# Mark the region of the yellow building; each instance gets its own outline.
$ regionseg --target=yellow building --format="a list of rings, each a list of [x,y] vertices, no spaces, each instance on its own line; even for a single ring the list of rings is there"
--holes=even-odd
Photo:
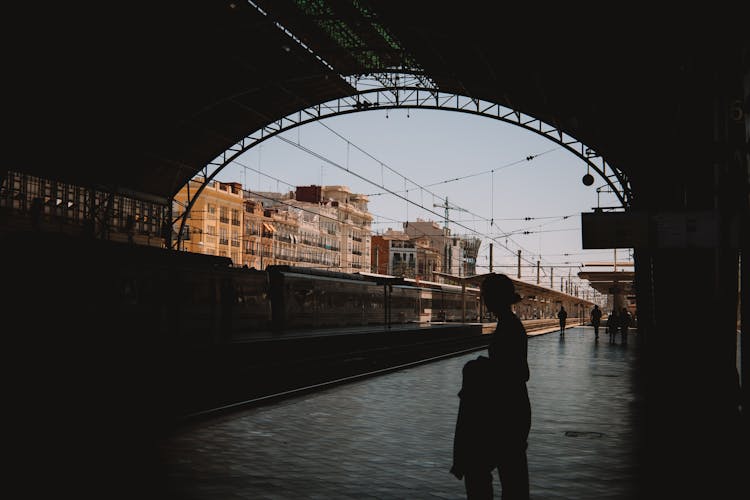
[[[367,196],[363,194],[352,193],[347,186],[322,186],[322,194],[323,202],[336,209],[340,239],[341,257],[341,271],[350,273],[370,270],[371,223],[373,218],[369,212],[367,206],[369,200]]]
[[[322,268],[348,272],[368,271],[370,267],[371,222],[373,217],[367,210],[368,199],[365,195],[353,193],[346,186],[311,186],[298,188],[296,193],[260,193],[244,191],[239,183],[224,183],[213,180],[201,193],[189,215],[181,249],[187,251],[212,255],[231,257],[234,264],[263,269],[270,265],[287,265]],[[174,217],[184,212],[188,199],[188,185],[175,196]],[[189,192],[194,195],[201,184],[201,179],[190,181]]]
[[[210,255],[230,257],[235,265],[243,265],[243,220],[245,210],[241,184],[237,183],[224,183],[212,180],[201,193],[188,216],[187,227],[181,248],[182,250]],[[188,199],[188,188],[186,184],[175,196],[175,206],[173,210],[175,218],[184,212]],[[189,190],[192,196],[201,185],[201,180],[190,180]]]

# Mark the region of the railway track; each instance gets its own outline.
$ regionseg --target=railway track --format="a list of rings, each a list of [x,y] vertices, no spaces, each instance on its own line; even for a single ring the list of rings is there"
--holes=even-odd
[[[483,349],[489,344],[490,338],[487,334],[494,331],[494,323],[477,328],[473,334],[466,333],[438,335],[421,333],[410,336],[398,335],[386,339],[361,336],[357,339],[345,338],[321,338],[301,339],[287,345],[269,343],[262,352],[233,352],[235,359],[245,359],[244,363],[228,361],[229,370],[210,369],[217,377],[188,384],[191,393],[180,404],[176,414],[178,423],[183,424],[199,421],[325,388]],[[544,319],[524,322],[529,334],[556,327],[557,320]],[[220,359],[227,361],[226,355],[221,355]],[[394,343],[395,338],[403,341]]]

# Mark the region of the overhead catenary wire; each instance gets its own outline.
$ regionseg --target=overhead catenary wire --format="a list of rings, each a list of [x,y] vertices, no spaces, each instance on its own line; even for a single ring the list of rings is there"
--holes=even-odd
[[[256,196],[267,199],[274,202],[329,219],[333,221],[337,221],[339,220],[307,209],[301,206],[286,203],[281,199],[265,195],[259,192],[247,189],[245,191]],[[232,161],[245,169],[259,173],[259,174],[274,180],[278,183],[282,183],[290,187],[295,187],[297,186],[284,180],[259,171],[235,159]],[[387,221],[382,223],[402,223],[402,221],[390,218],[373,212],[368,212],[375,217],[388,220]],[[430,234],[417,230],[417,234],[420,236],[436,236],[439,234]],[[205,210],[191,210],[192,213],[198,212],[202,212]],[[371,221],[370,225],[374,223],[379,224],[380,222]]]
[[[369,183],[382,189],[385,189],[387,193],[394,194],[406,192],[408,198],[408,189],[406,186],[406,181],[433,195],[433,199],[436,196],[441,199],[445,197],[435,193],[397,171],[384,162],[354,143],[342,134],[332,128],[324,123],[317,122],[322,126],[341,139],[346,142],[348,152],[350,145],[368,157],[381,165],[381,178],[383,168],[385,168],[404,179],[405,183],[404,191],[401,192],[387,189],[384,182],[379,185],[373,181],[371,181],[360,176],[359,177]],[[525,158],[497,168],[493,170],[497,170],[502,169],[524,161],[530,161],[541,155],[546,154],[560,148],[556,147],[538,154],[528,155]],[[292,142],[278,134],[277,138],[281,139],[290,144],[303,150],[305,150],[301,144]],[[457,206],[463,211],[488,222],[490,221],[485,217]],[[520,249],[527,253],[530,253],[523,246],[511,239]],[[347,167],[342,169],[352,174],[347,163]],[[474,232],[487,237],[487,236],[475,230],[471,230]],[[502,246],[512,253],[510,249],[498,242]],[[342,168],[341,166],[336,164],[337,167]],[[424,208],[423,205],[417,205],[418,206]],[[448,218],[446,222],[451,221]],[[427,211],[434,213],[430,210]],[[326,161],[329,161],[326,157]]]
[[[561,147],[557,147],[536,154],[528,155],[522,159],[514,161],[504,165],[488,170],[473,173],[462,176],[447,179],[423,185],[422,188],[426,188],[463,180],[487,174],[491,174],[494,176],[494,172],[522,163],[531,161],[545,154],[547,154],[556,150],[561,149]],[[375,196],[389,194],[391,193],[387,191],[385,192],[369,193],[368,196]],[[397,172],[393,171],[398,175],[402,175]]]
[[[408,214],[408,205],[411,203],[432,214],[439,215],[435,212],[426,208],[423,203],[425,191],[433,195],[433,199],[437,195],[426,187],[464,179],[490,173],[494,176],[495,171],[510,167],[521,163],[530,161],[539,156],[552,152],[560,148],[553,148],[537,154],[527,156],[523,159],[512,162],[505,165],[481,172],[477,172],[463,176],[453,178],[423,186],[392,168],[385,163],[354,143],[332,128],[323,123],[319,122],[319,124],[341,139],[346,142],[346,167],[341,166],[316,153],[315,156],[346,171],[347,173],[354,174],[350,167],[350,148],[354,148],[373,160],[380,164],[381,176],[381,181],[385,182],[384,173],[385,168],[404,179],[404,190],[407,194],[405,200]],[[532,254],[516,241],[508,237],[512,235],[541,234],[542,232],[563,231],[566,229],[541,231],[517,230],[508,232],[495,237],[465,226],[460,222],[472,222],[470,221],[452,220],[448,218],[448,222],[452,222],[476,235],[483,236],[495,242],[512,254],[516,253],[506,245],[496,239],[501,237],[506,239],[506,244],[508,239],[516,246],[527,254]],[[466,210],[469,213],[478,218],[474,222],[481,220],[489,222],[490,227],[494,227],[494,220],[534,220],[546,218],[560,218],[555,216],[546,217],[501,218],[499,219],[490,218],[490,219]],[[420,196],[422,203],[411,202],[407,192],[411,190],[407,184],[408,182],[420,189]],[[298,134],[296,143],[289,141],[285,138],[278,136],[278,138],[310,154],[312,150],[301,145]],[[357,175],[360,179],[386,190],[387,193],[396,195],[400,192],[387,189],[384,185],[380,185],[361,176]],[[271,176],[266,176],[280,182],[292,186],[292,184],[285,182]],[[527,262],[532,262],[524,256],[522,259]],[[383,222],[373,221],[374,224],[380,224]],[[545,269],[544,274],[548,274]],[[569,231],[576,229],[567,229]],[[539,253],[541,259],[541,250]],[[545,267],[548,267],[545,262]]]
[[[356,177],[381,189],[384,189],[393,195],[399,198],[441,218],[445,217],[441,214],[429,208],[423,206],[403,196],[398,193],[378,184],[370,179],[343,166],[321,154],[305,146],[298,144],[280,135],[274,136],[280,140],[338,168],[343,170]],[[465,229],[472,233],[486,238],[493,241],[503,248],[512,253],[515,253],[511,249],[504,244],[495,237],[486,234],[454,221],[449,218],[445,218],[445,220]],[[522,259],[528,262],[533,262],[523,256]]]
[[[395,170],[379,159],[351,141],[340,133],[322,122],[317,122],[322,126],[347,143],[347,152],[350,145],[381,165],[381,178],[382,176],[382,169],[386,168],[400,177],[418,187],[423,189],[424,187]],[[532,155],[527,155],[525,158],[497,168],[493,170],[505,168],[524,161],[530,161],[541,155],[560,149],[560,147],[556,147],[538,154]],[[372,181],[361,176],[357,175],[358,177],[373,185],[386,190],[386,192],[394,195],[400,192],[387,189],[384,182],[380,185]],[[490,222],[487,218],[460,207],[456,207],[466,212],[485,221]],[[290,144],[303,150],[304,147],[278,135],[277,138],[281,139]],[[527,249],[511,238],[511,241],[520,249],[526,253],[530,253]],[[465,226],[461,226],[477,234],[492,239],[487,235],[471,229]],[[344,168],[334,162],[333,163],[338,167],[350,173],[352,173],[348,167]],[[510,252],[513,253],[507,246],[497,242],[501,246]],[[435,193],[429,190],[425,189],[429,193],[436,197]],[[408,189],[405,185],[405,189],[408,197]],[[418,206],[424,209],[424,206],[414,203]],[[437,195],[441,200],[445,197]],[[450,222],[450,219],[446,219],[446,223]],[[434,213],[432,210],[426,210],[429,212]],[[326,158],[325,161],[331,161]]]
[[[345,171],[350,174],[354,175],[362,180],[387,191],[400,198],[421,208],[426,211],[436,215],[441,215],[429,209],[402,196],[396,191],[391,190],[361,175],[351,171],[351,169],[342,166],[321,154],[314,151],[300,144],[297,144],[279,135],[277,138],[334,166]],[[501,242],[495,237],[468,227],[462,224],[456,224],[477,235],[482,236],[496,243],[515,256],[515,252],[506,245]],[[531,253],[521,245],[508,236],[501,236],[507,240],[510,239],[513,243],[527,254]],[[464,211],[482,219],[487,220],[486,218],[467,210]],[[523,255],[521,258],[524,262],[535,263]],[[381,162],[381,167],[389,168],[391,171],[395,171]],[[547,277],[547,272],[545,268],[542,273]],[[448,218],[445,222],[455,222]],[[428,190],[434,197],[435,194]],[[544,267],[549,267],[545,262]],[[372,158],[374,156],[367,154]],[[361,150],[357,145],[356,147]],[[341,138],[341,135],[337,133]]]

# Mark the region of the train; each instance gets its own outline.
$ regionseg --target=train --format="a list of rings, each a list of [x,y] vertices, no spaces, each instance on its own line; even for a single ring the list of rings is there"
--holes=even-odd
[[[192,344],[220,343],[258,338],[272,338],[314,330],[355,327],[462,322],[479,322],[481,312],[481,301],[478,287],[467,287],[366,273],[349,273],[285,265],[272,265],[263,270],[234,266],[229,258],[149,248],[129,252],[130,258],[117,258],[123,264],[115,270],[120,295],[116,300],[119,317],[143,317],[143,322],[154,329]]]
[[[430,282],[418,282],[412,279],[366,273],[356,273],[352,274],[283,265],[268,267],[273,331],[297,329],[445,322],[478,322],[480,313],[479,288],[467,287],[465,291],[459,286]]]
[[[17,260],[45,265],[18,266],[19,282],[29,284],[30,297],[37,293],[32,284],[42,279],[64,285],[65,294],[57,294],[53,304],[60,315],[75,315],[75,321],[94,337],[101,335],[103,324],[111,332],[117,328],[119,337],[135,345],[151,342],[165,342],[175,345],[212,345],[249,340],[308,334],[314,330],[362,327],[492,321],[482,304],[478,288],[367,273],[348,274],[334,271],[272,264],[263,270],[235,266],[229,258],[123,243],[61,235],[39,235],[26,241],[20,237],[8,243],[17,253]],[[556,307],[553,300],[534,296],[531,289],[518,290],[525,299],[515,307],[520,319],[551,318]],[[46,248],[58,249],[52,256]],[[54,328],[54,316],[47,316]],[[531,286],[520,282],[517,287]]]

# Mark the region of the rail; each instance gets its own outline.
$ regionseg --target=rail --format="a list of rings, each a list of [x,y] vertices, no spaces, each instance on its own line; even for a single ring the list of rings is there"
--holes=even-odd
[[[245,358],[240,373],[217,377],[216,382],[220,388],[208,382],[210,398],[206,399],[191,391],[191,400],[177,416],[178,424],[185,424],[210,418],[336,385],[487,348],[490,339],[486,334],[494,331],[495,323],[478,324],[473,323],[475,333],[444,333],[426,334],[425,328],[410,332],[379,332],[370,337],[366,334],[329,335],[292,339],[246,344],[250,359]],[[524,320],[529,337],[556,330],[560,324],[557,319]],[[570,328],[581,323],[580,318],[573,318],[567,322]],[[228,386],[228,381],[246,381]],[[233,350],[242,350],[236,343]]]

